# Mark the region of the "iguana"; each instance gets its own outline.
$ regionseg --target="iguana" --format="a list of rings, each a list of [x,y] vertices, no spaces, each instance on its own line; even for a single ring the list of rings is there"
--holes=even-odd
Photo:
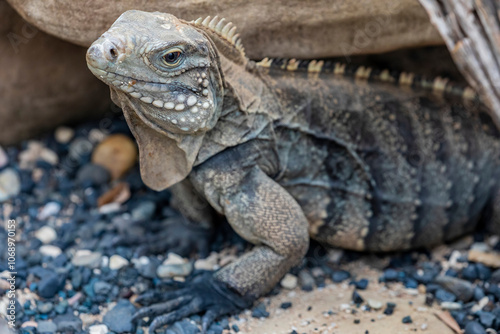
[[[162,190],[185,179],[219,213],[224,214],[235,232],[256,246],[236,261],[182,289],[162,294],[150,293],[138,298],[143,303],[162,302],[139,310],[135,318],[156,316],[149,331],[195,313],[205,312],[202,323],[204,331],[217,316],[247,307],[258,297],[271,290],[290,268],[302,259],[308,248],[310,237],[332,246],[362,251],[389,251],[431,246],[457,237],[473,229],[487,210],[492,218],[488,223],[499,231],[500,135],[488,116],[487,110],[468,88],[462,90],[443,79],[428,81],[412,74],[378,71],[362,67],[352,68],[334,62],[265,59],[257,63],[246,58],[235,27],[223,19],[209,18],[188,22],[168,14],[127,11],[88,49],[87,60],[90,70],[110,87],[113,100],[121,107],[139,146],[142,179],[151,189]]]

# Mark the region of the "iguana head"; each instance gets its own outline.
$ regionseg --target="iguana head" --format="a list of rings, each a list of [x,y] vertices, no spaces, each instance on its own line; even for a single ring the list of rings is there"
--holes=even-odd
[[[216,43],[222,43],[224,39],[237,50],[234,31],[231,24],[209,28],[209,22],[199,20],[195,22],[182,21],[169,14],[128,11],[121,15],[108,31],[92,44],[87,53],[88,68],[101,80],[110,86],[113,99],[123,110],[129,125],[139,144],[142,177],[146,184],[155,190],[161,190],[185,178],[192,168],[204,134],[215,126],[222,107],[224,87]],[[213,36],[209,36],[211,32],[217,33]]]

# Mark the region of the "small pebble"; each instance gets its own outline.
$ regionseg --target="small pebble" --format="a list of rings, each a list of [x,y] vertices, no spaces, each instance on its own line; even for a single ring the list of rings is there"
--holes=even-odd
[[[440,304],[441,308],[447,310],[458,310],[462,309],[462,304],[455,302],[449,302],[445,301]]]
[[[79,169],[77,173],[76,180],[78,184],[87,186],[92,185],[97,186],[105,184],[109,182],[111,176],[108,170],[101,166],[96,164],[88,163]]]
[[[288,289],[294,289],[296,286],[297,288],[298,280],[297,276],[287,273],[281,281],[280,283],[283,288]]]
[[[193,268],[193,264],[189,262],[188,263],[176,264],[171,264],[165,265],[163,264],[159,266],[158,267],[156,271],[158,277],[163,278],[171,278],[177,276],[183,277],[187,276],[192,272]]]
[[[98,252],[92,252],[89,250],[78,250],[72,259],[71,262],[74,266],[82,266],[87,267],[92,269],[100,266],[102,257],[102,254]]]
[[[435,279],[435,283],[436,283],[454,295],[460,300],[464,302],[467,302],[471,300],[474,294],[474,286],[468,281],[461,279],[453,277],[447,276],[439,276]],[[439,299],[439,297],[435,296]]]
[[[97,324],[99,325],[94,325],[89,327],[89,334],[106,334],[109,332],[108,327],[104,324]]]
[[[9,159],[7,154],[4,149],[0,145],[0,169],[4,167],[9,163]]]
[[[7,168],[0,172],[0,203],[18,195],[21,190],[21,183],[19,175],[17,171],[11,168]]]
[[[485,252],[474,250],[470,250],[468,254],[468,257],[469,261],[474,262],[478,262],[483,264],[486,266],[494,268],[500,268],[500,252]]]
[[[205,259],[200,259],[196,260],[194,264],[194,268],[198,270],[207,270],[212,271],[217,269],[218,265],[217,266],[218,260],[218,255],[217,253],[213,253]]]
[[[479,321],[484,327],[488,328],[492,328],[497,317],[491,312],[480,311],[475,314],[479,317]]]
[[[344,270],[336,270],[332,273],[331,277],[333,282],[336,283],[340,283],[350,278],[351,277],[350,273]]]
[[[383,313],[386,315],[392,315],[396,306],[396,304],[391,302],[389,302],[386,304],[386,308]]]
[[[67,144],[74,136],[74,130],[68,127],[60,126],[55,130],[54,135],[55,138],[57,142],[63,144]]]
[[[129,263],[130,262],[126,259],[120,256],[115,254],[110,257],[109,264],[109,268],[112,270],[118,270],[128,265]]]
[[[92,163],[103,166],[105,168],[109,171],[113,180],[119,179],[130,169],[134,166],[138,154],[136,146],[133,140],[122,134],[115,134],[109,136],[100,143],[98,145],[94,150],[92,154]]]
[[[57,326],[57,331],[65,333],[68,332],[70,333],[79,332],[82,330],[82,320],[79,318],[73,315],[74,314],[66,313],[68,314],[59,315],[55,317],[53,321]]]
[[[281,309],[285,309],[285,310],[291,307],[292,307],[292,303],[290,302],[283,302],[280,306]]]
[[[103,323],[112,331],[119,333],[127,333],[135,331],[135,323],[132,322],[132,316],[136,311],[135,306],[127,300],[121,299],[112,309],[105,314],[103,318]]]
[[[169,252],[166,259],[163,261],[162,265],[172,265],[183,264],[187,263],[187,259],[184,258],[172,252]]]
[[[56,333],[57,329],[57,325],[52,321],[38,321],[37,326],[37,332],[43,334],[49,334]]]
[[[304,291],[312,291],[314,287],[315,283],[315,281],[312,275],[307,270],[304,270],[300,271],[298,276],[300,283],[301,289]]]
[[[355,285],[356,288],[360,290],[364,290],[368,287],[369,281],[366,279],[361,279],[358,281],[354,281],[349,284],[351,284]]]
[[[265,318],[269,317],[269,312],[266,311],[266,307],[264,303],[259,303],[252,311],[252,312],[251,316],[255,318]]]
[[[364,302],[364,300],[361,296],[357,291],[358,290],[354,290],[352,294],[352,301],[356,304],[360,304]]]
[[[42,245],[39,250],[42,255],[49,256],[55,258],[61,254],[62,252],[62,251],[59,247],[51,245]]]
[[[412,318],[411,320],[411,316],[406,316],[402,319],[402,323],[407,324],[413,323]]]
[[[371,309],[377,310],[381,309],[383,305],[382,302],[376,300],[370,299],[368,301],[368,305],[369,305]]]
[[[57,233],[52,227],[48,226],[44,226],[34,233],[35,237],[45,244],[48,244],[52,242],[57,239]]]
[[[464,334],[485,334],[487,333],[482,325],[476,321],[469,321],[466,325]]]

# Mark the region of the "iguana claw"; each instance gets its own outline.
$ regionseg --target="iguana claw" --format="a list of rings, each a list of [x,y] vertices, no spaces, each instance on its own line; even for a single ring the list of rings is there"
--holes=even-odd
[[[144,294],[138,297],[136,302],[143,304],[155,303],[141,309],[133,315],[133,320],[137,320],[145,317],[154,318],[149,327],[149,333],[154,333],[155,330],[163,326],[172,324],[190,315],[205,312],[202,318],[202,333],[205,333],[214,320],[221,315],[234,313],[251,306],[252,302],[232,291],[221,282],[215,280],[210,273],[205,273],[194,278],[191,282],[187,282],[184,287],[178,290],[161,293],[155,291]]]

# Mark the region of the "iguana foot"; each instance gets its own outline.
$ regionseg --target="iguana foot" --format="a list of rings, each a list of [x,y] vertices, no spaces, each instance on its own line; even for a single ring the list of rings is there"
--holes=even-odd
[[[143,236],[123,236],[116,240],[115,245],[138,245],[136,252],[137,257],[148,254],[157,254],[161,253],[172,252],[184,257],[189,256],[193,251],[197,251],[202,258],[208,256],[213,232],[210,228],[203,227],[196,223],[190,221],[181,216],[167,219],[161,223],[161,229],[157,225],[154,233],[149,233]]]
[[[179,290],[163,292],[154,291],[146,293],[138,297],[135,301],[141,304],[153,304],[142,308],[132,316],[134,321],[145,317],[154,318],[149,327],[149,333],[154,333],[155,330],[165,325],[169,325],[184,318],[194,314],[205,312],[202,318],[202,333],[206,332],[208,328],[215,319],[221,315],[235,313],[251,306],[253,300],[248,300],[231,290],[223,283],[215,280],[209,272],[196,277],[191,281],[186,283]]]

